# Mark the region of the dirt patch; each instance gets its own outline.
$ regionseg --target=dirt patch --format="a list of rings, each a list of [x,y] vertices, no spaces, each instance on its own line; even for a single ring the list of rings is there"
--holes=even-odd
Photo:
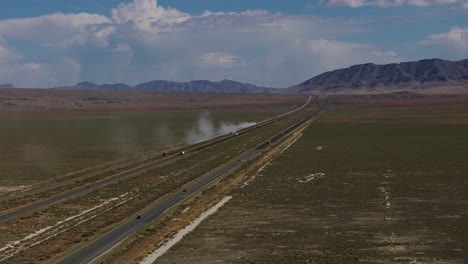
[[[201,222],[214,213],[232,198],[232,196],[227,196],[215,205],[213,206],[203,213],[191,223],[178,232],[174,237],[148,256],[142,261],[139,263],[144,264],[151,264],[164,254],[177,243],[186,235],[195,229]]]
[[[27,190],[31,187],[29,186],[21,185],[19,186],[1,186],[0,189],[0,195],[3,194],[5,194],[13,192],[19,192]]]

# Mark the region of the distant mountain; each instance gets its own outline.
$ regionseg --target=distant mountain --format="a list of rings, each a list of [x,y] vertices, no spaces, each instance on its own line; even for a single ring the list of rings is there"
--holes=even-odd
[[[10,84],[0,84],[0,88],[14,88],[16,87]]]
[[[218,82],[214,82],[205,80],[201,80],[186,82],[174,82],[168,81],[156,80],[135,86],[135,90],[149,90],[153,91],[174,92],[203,92],[236,93],[260,93],[267,92],[270,90],[267,88],[258,87],[251,84],[241,83],[229,80],[225,80]]]
[[[106,89],[104,90],[125,90],[132,89],[132,87],[128,85],[124,84],[103,84],[101,85],[90,82],[82,82],[75,85],[76,86],[67,87],[63,87],[61,88],[72,89],[92,90]]]
[[[125,84],[119,83],[115,84],[103,84],[99,86],[101,89],[116,90],[128,90],[133,88],[134,87]]]
[[[438,59],[428,59],[419,61],[377,65],[372,63],[357,65],[324,73],[310,79],[300,84],[284,89],[267,88],[229,80],[224,80],[217,82],[205,80],[198,80],[187,82],[179,82],[160,80],[156,80],[132,86],[124,84],[98,84],[90,82],[82,82],[72,86],[55,88],[60,89],[101,90],[123,90],[173,92],[200,92],[223,93],[287,93],[291,94],[300,93],[331,93],[340,92],[344,93],[356,91],[360,92],[373,91],[382,92],[400,90],[443,88],[450,89],[454,87],[468,90],[468,59],[457,61],[450,61]]]
[[[310,79],[298,85],[288,88],[289,92],[297,93],[320,92],[334,92],[358,90],[375,90],[381,88],[390,89],[398,89],[415,88],[422,89],[440,86],[447,86],[468,85],[468,59],[455,62],[438,59],[430,59],[413,62],[406,62],[397,64],[377,65],[372,63],[352,66],[348,68],[336,70],[324,73]]]
[[[125,84],[103,84],[101,85],[90,82],[82,82],[73,86],[65,87],[60,87],[57,89],[70,89],[93,90],[134,90],[149,91],[172,92],[202,92],[225,93],[260,93],[269,92],[275,89],[259,87],[251,84],[237,82],[229,80],[225,80],[218,82],[214,82],[205,80],[201,80],[186,82],[177,82],[160,80],[156,80],[137,85],[133,87]]]

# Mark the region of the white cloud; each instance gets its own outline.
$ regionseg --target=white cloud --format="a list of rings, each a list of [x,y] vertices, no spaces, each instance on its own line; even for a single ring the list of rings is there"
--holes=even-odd
[[[10,82],[18,86],[46,86],[69,85],[80,80],[86,80],[101,83],[121,82],[135,84],[155,79],[186,81],[194,79],[232,79],[261,85],[277,87],[293,85],[323,71],[365,62],[387,63],[401,59],[395,52],[383,50],[371,45],[334,41],[337,37],[367,30],[359,21],[343,18],[328,18],[316,16],[294,16],[260,10],[249,10],[242,12],[205,12],[197,17],[178,10],[159,6],[155,0],[135,0],[129,3],[121,4],[113,9],[111,17],[87,13],[71,14],[54,14],[24,19],[13,19],[0,21],[0,36],[7,40],[25,41],[30,45],[37,45],[40,50],[39,54],[26,52],[18,53],[0,42],[0,59],[10,55],[9,61],[5,60],[0,69],[0,82]]]
[[[425,40],[421,41],[421,44],[426,45],[441,45],[446,47],[448,51],[452,53],[456,53],[456,55],[461,56],[468,56],[468,27],[452,27],[449,32],[439,34],[435,34],[428,36]]]
[[[231,54],[220,52],[210,52],[212,53],[207,53],[200,56],[200,62],[202,65],[209,66],[215,66],[213,67],[222,66],[230,66],[234,65],[237,61],[238,60],[237,56]]]
[[[397,53],[393,51],[375,51],[371,53],[373,55],[377,57],[398,57]]]
[[[394,7],[398,6],[409,5],[423,7],[438,4],[459,4],[463,6],[467,4],[466,0],[329,0],[328,5],[333,7],[336,6],[346,6],[355,8],[356,7],[368,6],[385,7]]]
[[[112,10],[112,18],[114,23],[119,24],[124,24],[129,23],[141,30],[149,32],[154,32],[160,30],[165,27],[183,22],[191,18],[191,15],[184,13],[172,8],[165,8],[158,5],[156,0],[134,0],[133,2],[120,4],[118,7]]]
[[[106,46],[106,39],[112,32],[111,28],[101,26],[111,22],[107,17],[100,15],[84,13],[74,14],[69,14],[55,13],[57,14],[46,15],[33,18],[17,19],[12,19],[0,21],[0,33],[6,38],[18,39],[47,46],[60,47],[64,48],[74,45],[82,45],[91,42],[102,46]]]

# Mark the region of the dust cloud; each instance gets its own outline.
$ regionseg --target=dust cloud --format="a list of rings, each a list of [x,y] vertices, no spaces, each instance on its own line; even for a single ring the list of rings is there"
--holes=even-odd
[[[234,133],[239,130],[257,124],[254,122],[240,122],[236,123],[222,122],[217,125],[212,119],[208,111],[201,114],[196,123],[186,134],[186,144],[192,144],[215,137],[221,135],[230,133]]]

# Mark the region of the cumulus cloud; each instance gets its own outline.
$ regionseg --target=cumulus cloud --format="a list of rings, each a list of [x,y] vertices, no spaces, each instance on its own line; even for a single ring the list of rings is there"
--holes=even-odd
[[[368,6],[385,7],[393,7],[407,5],[423,7],[438,4],[459,4],[463,6],[467,4],[466,0],[329,0],[328,3],[329,6],[346,6],[355,8],[356,7]]]
[[[65,48],[74,45],[83,45],[91,42],[103,46],[107,45],[106,39],[112,32],[111,28],[102,26],[110,22],[110,19],[101,15],[84,13],[74,14],[69,14],[55,13],[57,14],[46,15],[33,18],[11,19],[0,21],[0,34],[7,38],[27,41],[41,45]]]
[[[434,34],[429,36],[424,40],[420,42],[424,45],[440,45],[444,46],[449,50],[459,55],[464,56],[468,56],[468,27],[452,27],[448,32],[439,34]]]
[[[119,5],[111,10],[111,17],[86,13],[70,14],[51,14],[33,18],[0,20],[0,35],[5,43],[0,42],[0,58],[10,58],[2,60],[5,66],[0,72],[0,82],[11,82],[18,86],[37,86],[47,87],[61,85],[70,85],[80,80],[86,80],[101,83],[121,82],[135,84],[155,79],[186,81],[194,79],[208,79],[212,80],[231,79],[267,86],[280,87],[289,86],[327,70],[363,62],[391,62],[401,59],[397,53],[366,44],[332,41],[338,37],[368,30],[366,26],[355,20],[343,18],[328,18],[317,16],[294,16],[260,10],[247,10],[243,12],[213,12],[207,11],[200,15],[191,15],[175,9],[159,6],[156,0],[135,0]],[[14,51],[5,44],[7,40],[24,41],[40,50],[39,54],[23,51]]]
[[[155,0],[135,0],[130,3],[123,3],[112,10],[112,18],[114,23],[121,24],[129,23],[141,30],[149,32],[159,31],[165,27],[183,22],[191,18],[191,15],[184,13],[172,8],[166,8],[159,6]]]

